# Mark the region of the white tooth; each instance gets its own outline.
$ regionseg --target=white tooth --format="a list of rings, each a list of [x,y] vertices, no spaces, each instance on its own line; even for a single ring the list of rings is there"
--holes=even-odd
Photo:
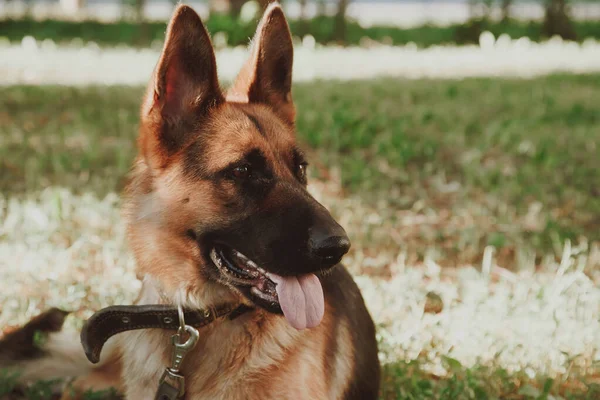
[[[277,301],[277,297],[269,295],[265,293],[264,293],[257,288],[253,286],[252,288],[251,286],[251,293],[260,298],[267,301],[273,302],[273,300]]]
[[[264,273],[266,274],[267,278],[277,286],[277,285],[280,280],[272,274],[268,272]]]
[[[252,266],[255,268],[264,275],[268,274],[267,273],[265,270],[253,263],[252,262]]]
[[[218,266],[222,266],[220,257],[217,254],[216,250],[213,248],[210,253],[210,256],[213,262]]]

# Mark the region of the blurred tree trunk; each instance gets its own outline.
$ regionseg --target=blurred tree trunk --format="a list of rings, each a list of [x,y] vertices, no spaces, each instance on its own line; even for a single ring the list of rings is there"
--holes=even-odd
[[[147,43],[150,34],[144,11],[145,10],[146,0],[122,0],[122,17],[128,20],[132,20],[139,25],[139,30],[133,39],[135,45],[140,45]]]
[[[297,33],[300,34],[301,37],[308,33],[309,29],[309,24],[307,20],[306,9],[307,4],[307,0],[298,0],[300,10],[299,11],[299,28]]]
[[[32,13],[32,0],[24,0],[25,10],[25,15],[26,17],[30,17]]]
[[[61,8],[65,14],[72,16],[76,15],[80,15],[86,6],[86,0],[58,0]],[[27,0],[27,3],[31,3],[33,0]]]
[[[225,0],[228,4],[228,12],[232,17],[237,18],[240,14],[242,8],[244,4],[250,0]],[[253,0],[257,2],[261,11],[265,10],[268,5],[277,0]],[[278,1],[281,5],[284,2],[281,0]]]
[[[514,0],[502,0],[501,5],[502,22],[508,22],[511,16],[511,8],[513,1]]]
[[[121,0],[121,7],[122,18],[128,19],[132,19],[137,22],[142,22],[144,19],[144,11],[146,0]]]
[[[478,0],[468,0],[468,7],[469,19],[476,19],[477,17],[477,8]]]
[[[542,29],[545,36],[552,37],[550,36],[558,35],[566,40],[576,40],[577,36],[573,25],[569,17],[567,0],[545,0],[546,3],[545,18]]]
[[[468,0],[468,4],[469,16],[471,20],[485,19],[489,19],[491,13],[494,0]],[[511,2],[513,0],[502,0],[503,4],[506,1]]]
[[[134,16],[136,20],[136,21],[143,22],[144,20],[144,10],[145,8],[146,0],[134,0]]]
[[[493,7],[495,1],[493,0],[483,0],[483,4],[484,10],[483,9],[484,17],[484,18],[489,19],[489,18],[491,15]]]
[[[298,0],[299,5],[300,9],[300,14],[299,16],[300,20],[305,20],[306,18],[306,12],[307,0]]]
[[[241,10],[242,6],[248,1],[246,0],[230,0],[228,1],[229,5],[229,15],[235,18],[239,17]]]
[[[334,40],[339,41],[337,42],[345,43],[346,39],[346,16],[347,8],[350,0],[338,0],[338,5],[334,21]]]
[[[326,15],[326,4],[325,0],[316,0],[317,4],[317,8],[316,13],[319,17],[320,14],[321,16]]]

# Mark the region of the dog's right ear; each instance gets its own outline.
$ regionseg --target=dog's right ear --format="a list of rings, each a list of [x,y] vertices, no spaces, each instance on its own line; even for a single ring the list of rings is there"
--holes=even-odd
[[[162,53],[146,93],[146,98],[142,106],[141,125],[139,141],[140,149],[148,164],[154,168],[163,168],[169,162],[169,157],[179,150],[189,139],[198,125],[211,109],[224,101],[218,82],[215,54],[208,34],[197,13],[188,6],[180,5],[176,9],[167,29],[166,39]]]

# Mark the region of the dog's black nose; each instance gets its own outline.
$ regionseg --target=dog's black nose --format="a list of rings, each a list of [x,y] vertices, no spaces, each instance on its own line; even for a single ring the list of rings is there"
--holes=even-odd
[[[313,256],[321,260],[324,265],[328,267],[337,264],[348,251],[350,247],[350,241],[342,227],[336,224],[336,226],[331,229],[313,229],[310,236],[310,249]]]
[[[347,236],[331,236],[320,242],[316,243],[313,247],[313,254],[322,259],[325,264],[334,265],[340,261],[343,255],[347,253],[350,247],[350,242]]]

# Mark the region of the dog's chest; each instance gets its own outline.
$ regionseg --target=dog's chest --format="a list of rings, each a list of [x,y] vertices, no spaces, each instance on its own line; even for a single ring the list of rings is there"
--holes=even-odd
[[[323,398],[324,388],[320,380],[314,377],[323,376],[322,363],[315,351],[300,338],[296,332],[290,330],[284,325],[280,326],[267,321],[268,327],[249,324],[234,324],[207,329],[201,332],[201,337],[195,349],[187,356],[181,371],[186,381],[186,400],[197,399],[308,399]],[[124,359],[124,379],[128,399],[142,399],[153,398],[158,386],[158,382],[170,360],[170,333],[158,331],[137,331],[123,335]]]

